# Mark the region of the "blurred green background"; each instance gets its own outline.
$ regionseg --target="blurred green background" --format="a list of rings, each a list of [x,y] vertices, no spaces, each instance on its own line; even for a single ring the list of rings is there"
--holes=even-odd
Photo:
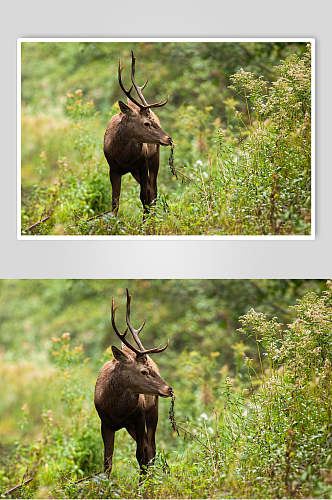
[[[149,82],[144,92],[148,102],[154,102],[168,95],[170,97],[165,112],[160,111],[165,128],[171,128],[173,121],[173,115],[180,106],[195,105],[198,109],[213,105],[213,118],[219,117],[225,126],[227,122],[224,100],[235,95],[227,88],[230,83],[230,76],[242,68],[260,75],[272,82],[277,76],[275,66],[288,56],[295,53],[301,56],[305,51],[305,42],[213,42],[209,43],[195,42],[113,42],[109,43],[97,42],[23,42],[22,47],[21,75],[22,79],[22,104],[25,111],[30,114],[62,115],[66,93],[81,89],[88,100],[92,99],[106,127],[111,106],[119,99],[125,99],[119,86],[117,73],[119,57],[122,63],[124,82],[130,82],[131,59],[131,49],[136,56],[136,80],[143,83],[148,78]]]
[[[238,337],[236,329],[239,325],[238,318],[251,308],[278,317],[286,322],[290,319],[290,312],[287,307],[292,304],[309,289],[323,289],[325,280],[79,280],[0,280],[0,336],[3,359],[14,362],[18,360],[40,360],[41,364],[49,362],[48,348],[51,344],[51,338],[70,331],[73,342],[83,345],[92,363],[100,364],[99,358],[112,342],[119,343],[110,325],[110,308],[112,296],[118,306],[117,316],[120,329],[125,323],[126,287],[132,296],[132,324],[140,323],[146,317],[147,323],[142,334],[143,341],[147,346],[159,344],[170,338],[170,348],[158,357],[158,362],[164,370],[169,366],[169,358],[177,359],[178,353],[184,350],[220,351],[219,360],[221,364],[227,363],[233,372],[235,368],[232,345]]]

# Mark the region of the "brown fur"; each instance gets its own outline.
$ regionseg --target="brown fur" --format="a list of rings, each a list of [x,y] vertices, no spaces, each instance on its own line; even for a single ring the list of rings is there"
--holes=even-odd
[[[141,473],[145,474],[147,466],[154,460],[156,450],[155,435],[158,419],[158,396],[167,397],[171,396],[171,388],[160,376],[157,366],[148,355],[138,356],[122,344],[121,351],[112,346],[113,353],[116,359],[108,362],[103,366],[98,376],[95,388],[95,406],[101,421],[101,430],[104,443],[104,468],[109,474],[112,467],[112,458],[114,447],[114,435],[117,430],[125,427],[137,444],[136,456],[140,467]],[[142,370],[148,374],[142,374]]]
[[[150,109],[142,110],[128,99],[126,104],[119,102],[122,112],[112,117],[107,127],[104,138],[104,155],[109,165],[110,179],[112,186],[112,209],[116,215],[118,210],[121,187],[121,176],[130,173],[140,185],[140,197],[145,213],[157,198],[157,178],[159,167],[159,145],[171,145],[171,139],[161,127],[158,117]]]

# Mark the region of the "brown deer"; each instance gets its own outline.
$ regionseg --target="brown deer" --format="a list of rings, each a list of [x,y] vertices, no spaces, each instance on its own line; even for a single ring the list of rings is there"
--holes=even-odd
[[[112,301],[111,318],[113,329],[122,342],[121,350],[112,345],[113,354],[115,359],[106,363],[100,371],[95,388],[95,406],[101,421],[101,432],[104,444],[104,471],[110,474],[112,466],[112,458],[114,447],[114,435],[117,430],[125,428],[137,444],[136,457],[140,467],[140,475],[145,474],[149,465],[153,463],[156,451],[155,435],[158,419],[158,396],[166,398],[172,396],[172,389],[160,376],[157,366],[147,354],[154,353],[160,353],[168,347],[168,343],[163,347],[144,349],[141,341],[138,336],[145,324],[145,320],[140,328],[136,330],[132,327],[130,320],[130,306],[131,298],[127,289],[127,302],[126,317],[127,327],[122,335],[115,325],[115,314],[114,297]],[[130,344],[125,337],[129,327],[138,348]]]
[[[157,195],[157,178],[159,167],[159,145],[168,146],[172,145],[172,138],[161,128],[159,118],[152,112],[151,108],[161,107],[168,103],[168,98],[162,102],[148,104],[142,92],[148,81],[142,86],[138,86],[135,81],[135,58],[132,51],[131,87],[127,91],[122,82],[121,75],[122,70],[120,59],[118,69],[118,78],[120,86],[127,98],[127,105],[119,100],[120,113],[112,117],[107,127],[104,138],[104,154],[109,165],[112,190],[112,209],[116,216],[118,211],[121,186],[121,176],[130,172],[140,185],[140,198],[143,205],[144,214],[148,212],[151,205],[155,202]],[[134,87],[141,102],[135,99],[130,93]]]

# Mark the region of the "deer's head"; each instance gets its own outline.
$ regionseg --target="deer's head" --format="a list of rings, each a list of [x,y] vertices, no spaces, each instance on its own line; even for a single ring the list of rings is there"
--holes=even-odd
[[[160,123],[157,117],[151,110],[151,108],[161,107],[168,103],[168,98],[164,101],[151,104],[148,104],[142,92],[148,81],[147,79],[143,86],[138,86],[135,80],[135,58],[132,51],[132,65],[131,78],[132,84],[129,90],[124,87],[121,76],[122,71],[120,59],[119,61],[118,74],[119,84],[128,99],[128,105],[119,100],[120,111],[126,116],[126,125],[130,132],[132,137],[139,143],[143,143],[158,144],[166,146],[172,145],[172,138],[161,128]],[[135,99],[130,93],[134,87],[141,102]]]
[[[150,349],[144,349],[141,341],[138,336],[145,324],[145,320],[140,328],[136,330],[132,327],[130,320],[130,306],[131,298],[127,288],[127,310],[126,315],[127,327],[123,334],[120,333],[115,324],[115,310],[114,299],[112,299],[112,304],[111,317],[113,329],[122,342],[123,346],[121,350],[112,345],[112,351],[115,358],[119,363],[122,378],[126,379],[127,387],[133,392],[138,394],[155,395],[163,397],[170,397],[172,394],[172,389],[160,376],[157,366],[147,354],[163,352],[168,347],[168,343],[163,347],[158,347]],[[132,334],[138,348],[130,344],[126,338],[128,328]]]

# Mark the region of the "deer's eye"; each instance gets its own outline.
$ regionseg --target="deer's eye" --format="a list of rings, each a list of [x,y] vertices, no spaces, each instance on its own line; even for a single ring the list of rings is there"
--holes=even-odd
[[[141,374],[146,376],[147,375],[149,374],[148,370],[144,369],[142,369],[141,372]]]
[[[148,122],[144,122],[144,126],[149,127],[152,125]]]

